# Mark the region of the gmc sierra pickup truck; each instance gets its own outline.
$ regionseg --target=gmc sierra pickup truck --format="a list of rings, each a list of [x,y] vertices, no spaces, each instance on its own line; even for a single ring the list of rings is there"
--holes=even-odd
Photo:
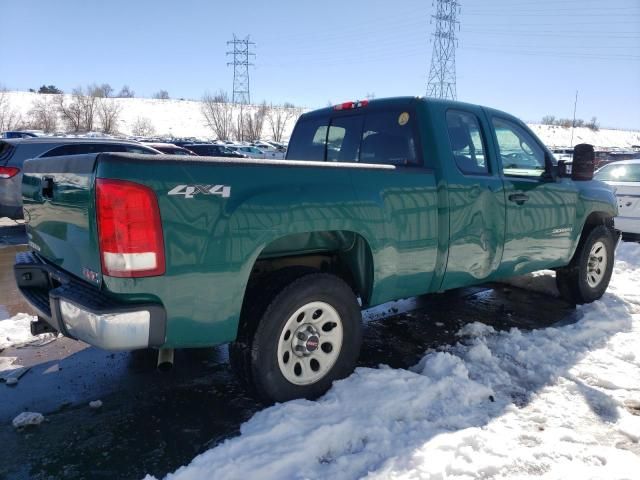
[[[619,233],[612,228],[618,205],[611,188],[593,178],[593,149],[587,145],[577,146],[571,176],[523,122],[506,113],[474,105],[426,98],[404,97],[347,103],[304,114],[296,124],[285,160],[267,160],[102,153],[28,160],[24,165],[23,196],[30,251],[17,255],[15,270],[17,286],[39,312],[39,320],[32,325],[33,334],[51,330],[108,350],[159,349],[159,362],[172,362],[174,349],[230,343],[230,362],[252,390],[267,402],[317,396],[354,369],[361,342],[361,309],[400,298],[447,290],[543,269],[554,269],[561,294],[574,303],[590,302],[602,296],[609,283]]]

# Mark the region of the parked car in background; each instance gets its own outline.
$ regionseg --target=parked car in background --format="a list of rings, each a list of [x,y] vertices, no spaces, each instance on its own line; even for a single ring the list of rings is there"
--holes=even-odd
[[[192,156],[197,154],[183,147],[181,147],[171,143],[149,142],[142,142],[146,145],[159,151],[164,154]]]
[[[255,158],[278,159],[284,159],[285,152],[278,149],[271,145],[269,145],[263,142],[255,142],[249,146],[245,147],[240,147],[240,149],[245,148],[257,149],[261,152],[263,156],[258,157],[258,156],[252,157]]]
[[[22,219],[22,199],[21,188],[23,163],[26,159],[73,155],[78,154],[106,152],[122,152],[158,155],[162,152],[136,142],[111,139],[74,138],[54,137],[34,137],[28,138],[0,139],[0,218],[7,217],[14,219]]]
[[[614,187],[617,199],[619,212],[618,216],[614,218],[615,227],[623,232],[623,235],[640,239],[640,159],[626,160],[608,164],[598,170],[595,174],[594,178],[602,181]]]
[[[245,154],[237,152],[232,151],[227,147],[223,145],[202,143],[203,144],[185,144],[182,148],[186,148],[198,155],[203,156],[227,157],[236,158],[249,158]]]
[[[234,152],[246,155],[247,157],[252,158],[262,159],[267,158],[267,153],[259,148],[252,146],[245,146],[241,145],[241,146],[230,145],[226,147],[226,148]]]

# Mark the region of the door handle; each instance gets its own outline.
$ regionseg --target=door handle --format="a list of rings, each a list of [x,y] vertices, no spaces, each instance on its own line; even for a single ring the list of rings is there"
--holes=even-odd
[[[521,205],[525,203],[529,198],[529,196],[525,194],[521,193],[515,193],[517,194],[512,194],[508,196],[509,200],[516,203],[516,204]]]

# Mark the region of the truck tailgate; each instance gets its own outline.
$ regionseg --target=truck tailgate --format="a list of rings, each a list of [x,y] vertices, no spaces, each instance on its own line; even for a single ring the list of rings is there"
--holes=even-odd
[[[23,200],[29,245],[42,257],[73,275],[95,284],[100,282],[100,261],[94,210],[95,205],[94,188],[94,176],[97,154],[87,154],[59,157],[52,157],[28,160],[24,165],[23,188]]]

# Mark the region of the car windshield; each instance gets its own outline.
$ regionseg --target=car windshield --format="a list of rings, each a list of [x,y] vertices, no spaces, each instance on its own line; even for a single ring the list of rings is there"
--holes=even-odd
[[[627,182],[640,182],[640,163],[634,163],[632,164],[610,164],[605,166],[595,174],[595,179],[604,181]]]

